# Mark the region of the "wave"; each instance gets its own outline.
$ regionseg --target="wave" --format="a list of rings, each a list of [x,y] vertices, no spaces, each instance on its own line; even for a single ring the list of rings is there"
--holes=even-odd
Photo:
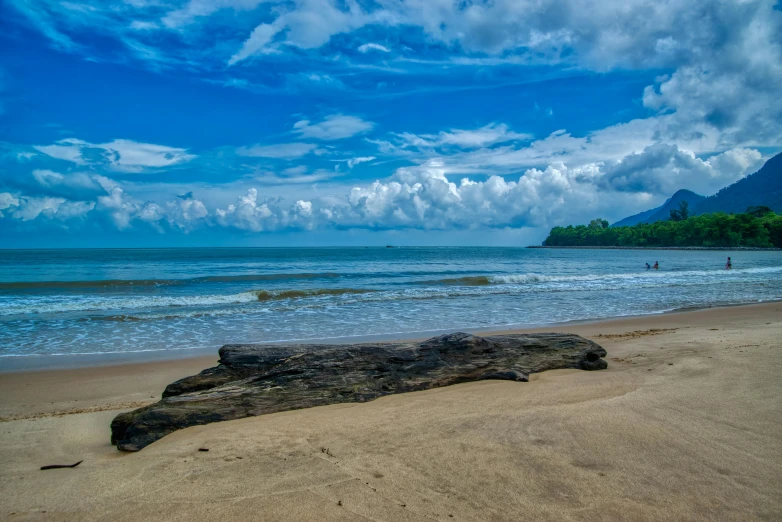
[[[353,289],[347,288],[345,289],[322,289],[300,290],[282,290],[278,291],[260,290],[250,292],[256,295],[259,301],[265,301],[289,299],[306,298],[310,297],[327,296],[358,295],[377,292],[377,290],[363,289]]]
[[[95,312],[117,310],[155,309],[164,307],[173,308],[200,308],[246,304],[255,302],[278,301],[333,296],[358,295],[376,292],[375,290],[346,288],[340,289],[261,290],[254,290],[224,295],[217,294],[184,296],[121,296],[99,297],[80,297],[76,299],[65,296],[22,298],[0,302],[0,316],[27,314],[81,312]],[[93,317],[89,319],[122,321],[139,320],[137,316],[123,315]]]
[[[430,281],[423,281],[422,284],[448,285],[461,286],[484,286],[492,284],[492,276],[465,276],[465,277],[441,279]]]
[[[280,273],[276,274],[256,274],[240,275],[218,276],[209,276],[188,280],[194,282],[241,282],[264,281],[290,280],[325,279],[338,278],[343,275],[336,273]]]
[[[678,278],[735,276],[737,274],[757,274],[782,272],[782,267],[767,267],[763,268],[736,269],[729,271],[722,269],[713,270],[677,271],[648,271],[632,273],[619,273],[572,275],[554,276],[534,273],[520,274],[470,276],[423,281],[419,284],[462,286],[483,286],[508,284],[559,283],[610,280],[644,280],[649,279],[653,280]]]
[[[256,313],[267,310],[257,306],[259,302],[273,310],[294,309],[309,309],[325,306],[387,301],[439,299],[491,295],[651,288],[663,286],[684,286],[716,283],[730,277],[733,282],[747,281],[742,276],[753,275],[757,276],[782,272],[782,267],[769,267],[732,270],[650,272],[603,274],[565,275],[520,274],[469,276],[431,281],[405,288],[385,288],[381,289],[351,288],[284,289],[278,290],[260,289],[231,294],[179,295],[164,295],[56,296],[0,297],[0,317],[6,319],[24,314],[96,313],[113,315],[92,316],[88,319],[126,321],[158,318],[190,317],[247,313]]]
[[[101,289],[131,287],[145,287],[164,286],[181,284],[187,280],[165,279],[151,279],[149,280],[108,280],[86,281],[39,281],[17,282],[0,282],[0,291],[7,290],[27,290],[53,288],[54,289]]]
[[[279,273],[275,274],[256,274],[213,276],[179,279],[95,280],[73,281],[35,281],[13,282],[0,282],[0,291],[47,289],[103,289],[137,287],[152,287],[219,282],[227,283],[238,282],[300,280],[324,278],[337,278],[342,276],[336,273]]]

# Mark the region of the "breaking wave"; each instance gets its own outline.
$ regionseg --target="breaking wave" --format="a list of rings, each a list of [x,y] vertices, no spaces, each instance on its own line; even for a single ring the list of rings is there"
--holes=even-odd
[[[106,320],[123,322],[157,318],[213,316],[258,312],[262,310],[259,303],[274,309],[301,310],[330,306],[386,301],[443,299],[457,297],[559,292],[576,292],[596,290],[633,289],[711,284],[727,280],[741,281],[748,276],[760,276],[782,272],[782,267],[768,267],[731,270],[680,271],[548,276],[541,274],[482,275],[424,281],[407,288],[324,288],[302,289],[258,289],[229,294],[179,295],[43,295],[21,296],[10,299],[0,296],[0,317],[15,319],[22,315],[73,313],[90,315],[87,319]]]
[[[421,284],[461,286],[482,286],[508,284],[559,283],[610,280],[640,281],[649,280],[669,280],[673,279],[732,276],[743,274],[753,274],[776,273],[782,272],[782,267],[768,267],[764,268],[735,269],[730,271],[722,270],[668,271],[649,271],[633,273],[593,274],[558,276],[552,276],[534,273],[485,276],[470,276],[424,281]]]
[[[0,291],[59,289],[87,290],[94,289],[116,289],[138,287],[153,287],[172,286],[203,283],[235,283],[259,281],[272,281],[321,279],[328,279],[342,277],[336,273],[278,273],[276,274],[248,274],[242,275],[208,276],[193,278],[175,279],[97,280],[71,281],[34,281],[12,282],[0,282]]]
[[[134,310],[166,307],[177,308],[199,308],[245,304],[259,302],[324,297],[335,297],[373,293],[377,291],[368,289],[348,289],[254,290],[232,294],[222,295],[218,294],[185,296],[79,296],[75,298],[68,296],[46,296],[15,299],[6,304],[0,301],[0,316],[68,312],[94,312],[116,310]],[[107,320],[129,321],[138,319],[138,317],[125,315],[107,316]]]

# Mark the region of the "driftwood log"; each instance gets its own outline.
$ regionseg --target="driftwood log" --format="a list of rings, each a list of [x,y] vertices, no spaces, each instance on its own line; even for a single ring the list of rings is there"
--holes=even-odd
[[[277,412],[345,402],[366,402],[385,395],[429,389],[460,383],[490,379],[527,381],[529,374],[546,370],[568,368],[595,370],[606,368],[605,350],[596,343],[572,334],[540,334],[481,337],[463,333],[453,333],[418,342],[335,345],[227,345],[220,349],[219,365],[173,383],[166,388],[159,402],[117,416],[111,424],[112,444],[125,451],[137,451],[174,431],[192,426]]]

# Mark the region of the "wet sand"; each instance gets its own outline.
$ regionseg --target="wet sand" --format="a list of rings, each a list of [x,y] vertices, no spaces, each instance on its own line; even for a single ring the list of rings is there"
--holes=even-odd
[[[175,433],[135,454],[120,453],[109,445],[109,422],[119,411],[155,400],[167,383],[213,365],[216,357],[138,363],[79,369],[0,374],[0,520],[696,520],[782,520],[782,330],[782,302],[570,325],[554,328],[591,338],[608,349],[609,370],[597,372],[563,370],[534,375],[530,383],[482,382],[383,398],[369,403],[328,406],[186,429]],[[41,465],[70,463],[84,461],[77,469],[39,471]]]

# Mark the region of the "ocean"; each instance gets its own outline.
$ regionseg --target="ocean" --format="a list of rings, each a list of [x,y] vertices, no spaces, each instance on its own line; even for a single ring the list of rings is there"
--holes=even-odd
[[[782,298],[782,252],[591,250],[560,250],[513,248],[373,248],[234,248],[71,250],[0,250],[0,369],[13,357],[80,354],[183,351],[218,347],[224,344],[423,336],[446,331],[550,325],[568,321],[659,313],[676,309],[757,302]],[[659,261],[661,270],[645,270],[645,263]],[[732,256],[734,270],[724,271],[726,256]]]

